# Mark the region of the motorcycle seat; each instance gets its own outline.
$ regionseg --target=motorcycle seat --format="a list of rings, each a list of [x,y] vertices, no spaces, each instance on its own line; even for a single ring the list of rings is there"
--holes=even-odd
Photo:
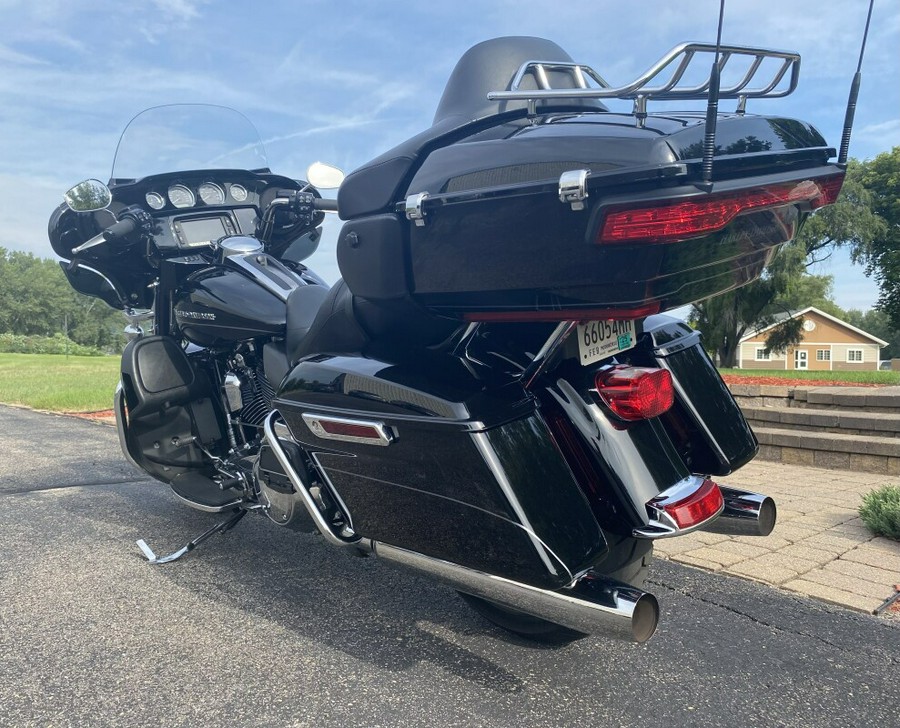
[[[465,53],[455,67],[446,85],[431,127],[360,167],[346,177],[337,195],[340,218],[347,220],[366,215],[388,212],[410,192],[440,193],[444,190],[405,190],[419,166],[433,149],[449,145],[483,127],[492,125],[491,117],[499,117],[495,123],[502,123],[501,113],[527,109],[527,101],[499,101],[486,99],[489,91],[508,89],[521,64],[531,61],[559,62],[572,63],[572,58],[556,43],[541,38],[520,36],[496,38],[475,45]],[[574,80],[568,73],[548,71],[553,88],[574,88]],[[569,100],[564,101],[566,107],[586,107],[593,110],[607,110],[600,100]],[[521,88],[538,88],[532,76],[525,76]]]
[[[383,343],[394,350],[398,345],[404,348],[433,345],[446,339],[460,326],[461,322],[432,315],[408,298],[376,302],[354,295],[342,278],[329,291],[315,313],[315,317],[305,334],[298,338],[296,333],[291,335],[290,319],[288,319],[287,352],[289,361],[293,364],[305,357],[317,354],[360,354],[371,344]],[[301,305],[299,297],[296,306]],[[295,297],[296,291],[288,302]]]

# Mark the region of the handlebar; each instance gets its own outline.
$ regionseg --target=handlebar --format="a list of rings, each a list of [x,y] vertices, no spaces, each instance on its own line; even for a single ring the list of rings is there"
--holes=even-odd
[[[338,211],[338,204],[336,199],[332,200],[333,199],[316,198],[313,203],[314,209],[325,211],[336,212]]]
[[[113,224],[97,235],[78,246],[72,248],[72,253],[76,254],[104,243],[127,236],[136,230],[138,226],[136,219],[129,216]]]

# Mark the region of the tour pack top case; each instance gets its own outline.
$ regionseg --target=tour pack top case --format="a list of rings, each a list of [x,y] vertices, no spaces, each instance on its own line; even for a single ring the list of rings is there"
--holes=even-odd
[[[476,321],[636,318],[681,306],[732,289],[757,278],[780,245],[793,238],[809,212],[835,200],[843,179],[843,166],[829,161],[836,153],[811,125],[794,119],[746,114],[747,99],[787,96],[797,84],[800,56],[787,52],[722,45],[720,99],[736,99],[735,111],[719,114],[711,153],[704,159],[707,128],[705,111],[647,113],[648,102],[705,100],[710,80],[688,81],[691,73],[716,47],[697,43],[679,45],[633,84],[613,89],[591,68],[577,64],[555,43],[537,38],[498,38],[475,46],[462,57],[449,80],[432,127],[348,175],[339,193],[340,216],[347,220],[338,241],[338,261],[345,280],[355,295],[375,300],[409,297],[436,313]],[[603,103],[602,98],[633,99],[632,113],[613,113]]]

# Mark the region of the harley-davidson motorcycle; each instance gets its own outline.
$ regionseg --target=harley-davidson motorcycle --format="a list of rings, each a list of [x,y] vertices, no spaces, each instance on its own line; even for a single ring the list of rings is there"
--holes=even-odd
[[[753,282],[813,210],[836,200],[845,170],[818,131],[800,120],[746,113],[748,99],[785,96],[797,86],[799,55],[762,49],[692,43],[678,46],[635,82],[616,88],[547,39],[515,37],[490,40],[469,49],[452,72],[431,127],[341,179],[332,168],[314,164],[303,182],[271,173],[252,125],[236,112],[218,107],[157,107],[135,117],[120,139],[109,185],[93,180],[75,186],[50,219],[49,237],[72,287],[124,310],[131,322],[114,403],[122,451],[136,467],[170,486],[179,501],[225,519],[180,550],[163,558],[138,541],[151,562],[172,561],[254,511],[281,527],[318,532],[328,544],[379,557],[447,583],[482,615],[512,632],[552,642],[598,633],[644,642],[658,626],[659,602],[642,588],[655,541],[699,530],[767,536],[777,514],[772,499],[716,482],[754,457],[759,444],[692,328],[664,312]],[[342,280],[331,287],[300,262],[318,246],[325,211],[336,211],[344,222],[336,246]],[[713,53],[719,70],[745,63],[734,81],[687,82],[691,65]],[[728,113],[649,111],[654,101],[736,100]],[[603,99],[633,101],[631,113],[610,112]],[[339,185],[336,201],[323,199],[318,189]]]

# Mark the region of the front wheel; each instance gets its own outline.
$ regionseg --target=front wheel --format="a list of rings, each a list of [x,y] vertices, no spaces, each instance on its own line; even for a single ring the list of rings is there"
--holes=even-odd
[[[500,628],[536,643],[554,646],[563,646],[589,635],[541,618],[504,606],[483,598],[459,592],[465,602],[483,617]],[[610,552],[600,567],[603,575],[638,588],[642,587],[649,571],[653,548],[652,541],[627,537],[612,537],[608,536]]]

